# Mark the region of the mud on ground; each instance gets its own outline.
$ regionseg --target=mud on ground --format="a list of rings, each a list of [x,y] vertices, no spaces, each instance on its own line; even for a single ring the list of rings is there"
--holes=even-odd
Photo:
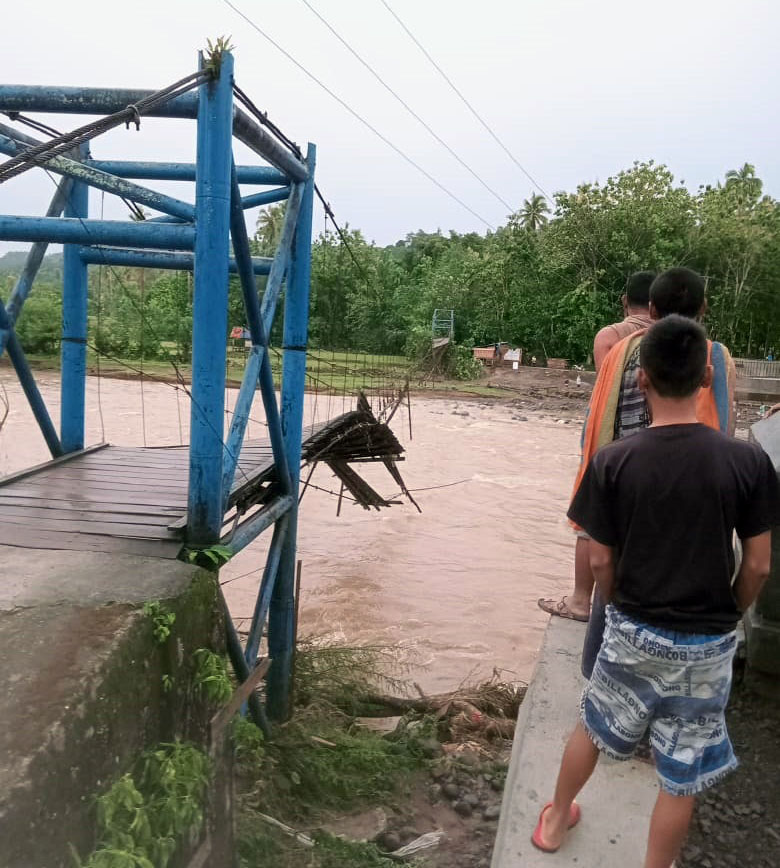
[[[563,370],[522,366],[516,372],[510,368],[496,368],[489,373],[486,382],[487,386],[501,391],[504,402],[517,409],[519,413],[526,412],[541,416],[583,420],[596,376],[592,371]],[[737,436],[746,437],[751,425],[763,417],[768,405],[757,401],[738,400],[737,409]],[[506,392],[515,393],[516,397],[506,398]]]
[[[430,767],[407,780],[402,798],[383,806],[332,819],[321,827],[332,834],[341,835],[353,840],[369,840],[374,842],[382,853],[389,854],[426,834],[437,831],[443,833],[436,848],[421,850],[417,856],[421,868],[489,868],[492,853],[506,774],[511,751],[511,740],[499,740],[489,747],[484,744],[445,744],[436,750],[442,753]]]
[[[679,868],[729,868],[733,866],[749,866],[753,868],[776,868],[780,863],[780,788],[777,783],[780,770],[780,697],[774,684],[775,698],[762,694],[749,677],[747,683],[734,686],[727,716],[728,731],[740,762],[739,768],[699,799],[687,843],[678,862]]]

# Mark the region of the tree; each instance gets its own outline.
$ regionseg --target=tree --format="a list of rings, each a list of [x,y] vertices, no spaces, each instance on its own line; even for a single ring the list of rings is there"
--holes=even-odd
[[[519,222],[522,227],[531,231],[539,231],[548,221],[549,207],[544,196],[540,194],[532,194],[529,199],[524,200],[522,209],[518,212]]]
[[[747,208],[744,183],[751,183],[750,173],[746,173],[736,181],[703,189],[697,199],[698,225],[693,266],[707,278],[708,311],[707,318],[711,333],[726,343],[734,353],[749,353],[754,346],[766,343],[771,346],[777,331],[778,295],[776,291],[776,278],[780,248],[780,213],[777,205],[767,197]]]
[[[757,203],[761,196],[763,185],[762,180],[755,175],[755,166],[746,162],[739,170],[729,170],[726,174],[725,188],[736,190],[741,205],[749,207]]]
[[[276,203],[261,211],[258,216],[254,241],[255,253],[262,256],[273,256],[281,238],[286,208],[285,203]]]
[[[580,361],[588,357],[594,336],[599,328],[620,316],[619,299],[624,290],[627,276],[638,269],[660,270],[675,265],[689,264],[696,221],[695,203],[687,189],[676,182],[667,167],[650,162],[640,162],[601,183],[580,184],[575,193],[556,193],[556,217],[539,236],[543,269],[547,276],[546,282],[558,300],[557,312],[550,327],[550,341],[555,353],[546,345],[548,353]]]

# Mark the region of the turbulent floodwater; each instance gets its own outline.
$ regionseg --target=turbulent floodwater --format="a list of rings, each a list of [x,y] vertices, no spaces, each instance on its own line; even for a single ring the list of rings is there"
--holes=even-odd
[[[529,416],[526,422],[513,419],[514,410],[501,404],[443,399],[413,399],[411,442],[406,411],[393,418],[394,429],[408,451],[401,469],[409,489],[433,489],[415,493],[424,513],[407,504],[371,513],[345,501],[339,518],[334,495],[309,488],[302,501],[298,549],[303,562],[300,632],[338,638],[345,641],[399,646],[412,668],[412,675],[426,690],[444,690],[498,667],[514,679],[530,677],[547,617],[537,607],[536,598],[567,592],[573,568],[573,539],[563,518],[577,461],[578,425]],[[88,444],[104,440],[121,445],[171,445],[186,441],[189,412],[187,396],[161,383],[144,383],[142,404],[139,382],[88,378]],[[0,433],[0,475],[47,459],[48,453],[13,374],[4,368],[0,380],[5,386],[11,413]],[[267,542],[262,536],[221,571],[228,603],[239,625],[251,615]],[[342,399],[307,398],[307,419],[319,421],[342,411]],[[54,418],[59,414],[58,376],[42,374],[38,382]],[[369,479],[382,494],[391,495],[397,488],[384,469],[370,467]],[[328,469],[319,467],[311,482],[323,489],[337,489]],[[250,421],[248,437],[263,436],[263,425]],[[252,416],[260,421],[264,414],[258,397]],[[235,391],[229,392],[228,407],[235,402]]]

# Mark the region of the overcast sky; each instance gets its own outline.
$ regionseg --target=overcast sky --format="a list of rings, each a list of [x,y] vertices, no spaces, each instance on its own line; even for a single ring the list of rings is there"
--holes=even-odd
[[[780,5],[772,0],[657,0],[652,4],[621,0],[387,0],[526,169],[547,192],[570,189],[583,180],[600,180],[641,158],[664,162],[692,189],[747,161],[754,163],[768,193],[780,197],[778,94],[780,82]],[[416,230],[486,231],[486,226],[409,165],[286,59],[222,0],[133,0],[129,3],[40,1],[4,5],[0,50],[0,81],[14,83],[161,88],[193,70],[206,39],[229,33],[235,46],[237,83],[296,141],[318,145],[317,180],[338,217],[383,245]],[[348,52],[300,0],[232,0],[244,12],[375,127],[494,227],[506,221],[507,209],[448,154]],[[516,209],[534,191],[530,182],[471,115],[378,0],[308,0],[332,25],[479,175]],[[193,160],[194,123],[144,119],[140,132],[117,130],[93,142],[93,157]],[[43,214],[54,187],[48,177],[37,169],[0,185],[0,213]],[[61,129],[71,129],[87,119],[47,115],[41,118]],[[106,196],[105,216],[124,217],[127,208]],[[157,185],[180,195],[193,195],[180,185]],[[91,195],[92,215],[102,206],[98,194]],[[322,210],[315,212],[315,232],[323,228]],[[238,147],[236,157],[245,162],[249,153]],[[23,246],[0,243],[0,251]]]

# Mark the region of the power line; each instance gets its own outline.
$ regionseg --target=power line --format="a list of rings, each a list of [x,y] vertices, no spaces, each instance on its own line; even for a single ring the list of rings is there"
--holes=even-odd
[[[293,141],[274,123],[268,118],[268,113],[260,110],[257,106],[239,86],[234,83],[233,90],[235,95],[248,111],[262,124],[269,130],[274,137],[286,147],[298,158],[304,162],[305,158],[299,146]],[[315,192],[323,207],[326,217],[331,219],[343,245],[344,245],[356,267],[365,280],[369,279],[353,251],[346,234],[338,224],[329,202],[325,198],[319,187],[315,181],[314,188]]]
[[[308,0],[300,0],[328,29],[345,47],[405,109],[416,120],[423,126],[434,139],[489,192],[505,207],[511,212],[515,209],[496,191],[444,140],[432,128],[382,77],[313,6]]]
[[[344,100],[299,62],[284,48],[262,29],[230,0],[222,0],[226,5],[242,18],[257,32],[271,44],[310,79],[326,92],[356,119],[366,127],[397,154],[452,199],[490,229],[494,230],[494,226],[444,185],[363,117]]]
[[[547,199],[552,201],[552,198],[524,167],[478,112],[443,69],[435,60],[396,13],[386,0],[380,0],[385,7],[427,59],[434,67],[473,115],[518,168],[526,177]]]

